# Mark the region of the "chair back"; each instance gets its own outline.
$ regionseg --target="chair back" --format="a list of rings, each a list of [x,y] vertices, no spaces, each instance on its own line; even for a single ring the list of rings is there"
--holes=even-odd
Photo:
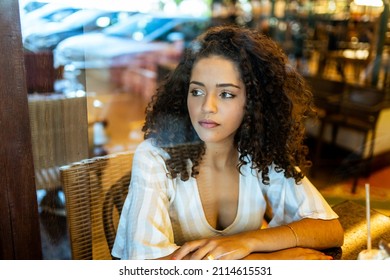
[[[87,101],[85,96],[77,97],[67,97],[61,94],[56,94],[32,94],[28,95],[29,112],[35,175],[36,188],[48,190],[55,189],[61,185],[59,171],[60,166],[88,158],[89,151],[88,134]]]
[[[372,130],[376,125],[380,113],[383,108],[385,97],[384,91],[376,88],[375,87],[359,86],[350,85],[346,91],[340,104],[340,113],[351,120],[354,119],[357,125],[361,126],[363,130]]]
[[[60,168],[61,178],[64,190],[67,214],[67,220],[69,231],[72,255],[72,259],[104,259],[102,260],[112,259],[111,250],[115,239],[116,231],[123,204],[128,191],[131,175],[131,171],[133,156],[133,151],[128,151],[89,159],[74,163]]]
[[[315,95],[323,96],[327,96],[337,94],[341,95],[340,94],[345,90],[346,84],[345,82],[334,80],[326,79],[321,77],[315,76],[305,76],[305,79],[314,92]]]
[[[331,113],[338,112],[339,108],[339,104],[342,97],[346,89],[346,83],[341,81],[331,80],[316,76],[305,76],[305,79],[312,91],[316,107],[324,111],[323,114],[325,115]]]
[[[368,107],[376,106],[382,102],[383,100],[384,102],[385,95],[384,91],[373,87],[366,87],[354,86],[350,85],[347,92],[348,99],[347,101],[355,104],[359,106]]]

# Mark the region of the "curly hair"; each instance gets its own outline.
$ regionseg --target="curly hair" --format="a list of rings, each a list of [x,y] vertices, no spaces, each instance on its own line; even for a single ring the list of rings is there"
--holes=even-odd
[[[232,26],[217,26],[210,28],[196,39],[184,52],[178,65],[173,72],[168,75],[162,83],[146,109],[146,117],[143,129],[145,139],[153,138],[154,144],[164,149],[170,156],[166,163],[171,178],[179,177],[183,180],[188,180],[190,176],[195,177],[199,173],[198,168],[205,151],[205,146],[196,133],[191,123],[187,106],[187,97],[192,69],[195,63],[201,59],[212,56],[220,56],[234,62],[246,87],[246,101],[244,118],[234,138],[234,142],[240,154],[238,169],[252,161],[251,168],[261,172],[263,184],[269,184],[269,165],[274,164],[277,172],[284,172],[284,177],[293,177],[297,183],[303,178],[305,173],[312,163],[307,159],[308,149],[304,144],[305,132],[304,119],[315,114],[313,97],[303,78],[293,67],[289,66],[287,57],[276,43],[264,35],[252,29]],[[192,169],[188,168],[189,159],[192,163]]]

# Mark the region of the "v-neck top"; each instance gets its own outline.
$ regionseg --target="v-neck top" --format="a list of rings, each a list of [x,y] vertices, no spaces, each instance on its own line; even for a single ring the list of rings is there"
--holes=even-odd
[[[230,225],[222,230],[215,229],[207,221],[202,205],[197,185],[196,179],[192,177],[187,181],[183,181],[179,178],[171,179],[167,176],[168,172],[164,159],[170,157],[164,150],[153,145],[151,139],[146,139],[136,149],[133,161],[132,176],[128,194],[123,207],[112,252],[113,256],[123,259],[152,259],[166,256],[174,251],[187,241],[217,236],[225,236],[261,228],[266,209],[271,211],[272,215],[268,226],[272,227],[281,225],[305,218],[324,219],[334,219],[338,217],[311,182],[305,177],[300,184],[296,184],[293,178],[286,178],[283,172],[277,172],[272,164],[269,171],[270,184],[266,185],[262,183],[261,173],[250,168],[250,163],[242,166],[239,178],[239,193],[236,217]]]

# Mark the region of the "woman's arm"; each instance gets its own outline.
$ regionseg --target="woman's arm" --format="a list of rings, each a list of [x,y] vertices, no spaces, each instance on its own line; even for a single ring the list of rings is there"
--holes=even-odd
[[[291,248],[300,247],[319,250],[334,247],[340,247],[343,243],[343,229],[337,219],[330,220],[302,219],[302,220],[286,225],[241,233],[237,235],[192,241],[186,243],[172,255],[172,259],[182,259],[190,254],[190,259],[242,259],[253,253],[266,253],[278,251]],[[283,256],[280,251],[277,255]]]
[[[334,247],[340,247],[343,243],[344,233],[338,219],[327,220],[313,219],[302,219],[302,220],[278,227],[264,229],[256,232],[248,232],[248,240],[251,244],[252,252],[266,252],[289,248],[298,247],[310,248],[319,250]]]
[[[344,232],[342,227],[338,219],[327,220],[313,219],[302,219],[302,220],[289,224],[289,227],[295,232],[297,239],[297,247],[301,247],[317,249],[321,250],[323,249],[342,246],[344,241]]]

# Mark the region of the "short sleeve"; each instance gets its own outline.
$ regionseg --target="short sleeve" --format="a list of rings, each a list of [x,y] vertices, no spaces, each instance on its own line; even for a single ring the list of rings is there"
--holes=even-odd
[[[112,252],[113,256],[123,259],[153,259],[169,255],[179,247],[174,243],[174,236],[171,221],[169,215],[169,207],[172,194],[172,182],[166,176],[167,172],[164,160],[164,151],[152,146],[150,142],[147,140],[138,146],[133,159],[132,177],[129,188],[129,192],[124,204],[119,223],[116,237]]]
[[[306,218],[330,220],[338,218],[338,216],[332,209],[320,193],[308,179],[307,177],[304,177],[300,183],[296,184],[294,178],[286,178],[283,172],[277,172],[273,167],[270,172],[270,184],[264,187],[266,195],[271,211],[271,218],[269,224],[270,228]]]

